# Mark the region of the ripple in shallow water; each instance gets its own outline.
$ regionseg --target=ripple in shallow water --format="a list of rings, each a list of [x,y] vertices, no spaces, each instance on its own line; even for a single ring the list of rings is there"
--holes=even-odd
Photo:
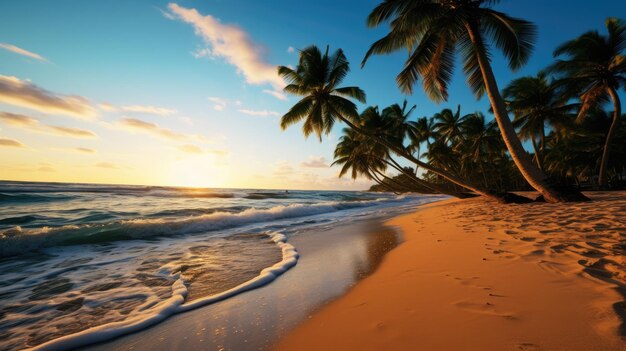
[[[227,290],[256,277],[262,269],[281,261],[281,251],[267,235],[242,234],[224,238],[196,238],[192,241],[163,240],[154,242],[140,241],[115,245],[107,249],[97,245],[74,248],[56,249],[53,255],[36,258],[30,257],[7,259],[0,262],[0,296],[4,305],[0,309],[0,349],[19,349],[35,346],[54,339],[104,324],[122,321],[160,306],[164,301],[172,296],[172,287],[180,274],[188,289],[186,303]]]

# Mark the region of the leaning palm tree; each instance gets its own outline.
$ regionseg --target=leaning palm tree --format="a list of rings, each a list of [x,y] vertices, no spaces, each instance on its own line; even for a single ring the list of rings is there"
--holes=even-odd
[[[323,55],[317,46],[312,45],[301,51],[298,66],[294,69],[284,66],[278,66],[278,73],[289,82],[283,91],[303,97],[281,118],[281,128],[286,128],[303,120],[303,132],[305,136],[315,133],[321,140],[321,135],[330,132],[336,120],[340,120],[356,131],[369,137],[375,142],[382,144],[400,156],[431,172],[438,174],[453,183],[482,195],[500,201],[504,201],[501,197],[491,191],[469,184],[461,178],[446,171],[432,166],[417,159],[399,143],[390,142],[374,133],[365,130],[359,127],[359,117],[356,106],[349,98],[365,102],[365,93],[357,87],[338,87],[349,72],[349,64],[341,48],[329,56],[328,47]]]
[[[558,202],[567,201],[574,198],[550,185],[547,177],[532,161],[523,147],[509,118],[504,101],[501,96],[490,63],[489,41],[502,51],[511,69],[518,69],[528,61],[536,34],[535,26],[527,21],[511,17],[488,7],[499,0],[385,0],[369,14],[367,24],[372,28],[390,21],[390,32],[384,37],[373,44],[364,57],[362,66],[372,54],[386,54],[402,49],[408,49],[410,53],[403,69],[397,77],[397,83],[404,93],[411,94],[416,83],[421,78],[425,92],[433,101],[440,102],[448,99],[448,85],[453,75],[456,51],[460,51],[463,58],[464,70],[468,77],[468,83],[478,99],[486,92],[488,96],[505,143],[510,154],[517,167],[529,184],[541,193],[548,202]]]
[[[626,21],[614,18],[606,19],[607,36],[602,35],[596,31],[590,31],[573,40],[566,42],[556,49],[554,53],[555,57],[560,56],[567,56],[566,60],[559,60],[549,68],[563,76],[561,82],[578,91],[581,102],[581,107],[578,116],[578,120],[584,118],[588,111],[610,97],[614,105],[613,120],[605,139],[599,174],[599,185],[604,188],[607,184],[607,166],[609,162],[611,143],[619,127],[621,112],[621,102],[617,92],[621,88],[626,87]]]
[[[563,98],[563,92],[561,88],[548,80],[545,72],[541,72],[534,76],[523,77],[511,81],[502,92],[508,108],[515,116],[513,123],[515,127],[519,128],[519,133],[522,138],[531,141],[538,167],[543,169],[543,162],[546,137],[545,129],[549,125],[560,128],[569,118],[570,114],[579,104],[567,104]],[[539,138],[539,145],[536,144]]]

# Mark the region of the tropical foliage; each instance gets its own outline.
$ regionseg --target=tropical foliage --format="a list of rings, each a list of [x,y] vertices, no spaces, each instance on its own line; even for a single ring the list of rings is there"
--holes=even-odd
[[[460,54],[470,87],[479,98],[486,92],[491,103],[493,118],[479,111],[463,114],[461,106],[442,110],[432,116],[414,116],[419,110],[406,101],[383,108],[368,106],[359,113],[353,100],[365,103],[365,93],[357,87],[339,87],[349,72],[349,62],[341,50],[330,53],[313,46],[302,49],[297,68],[279,67],[278,73],[288,81],[285,91],[302,97],[281,119],[282,129],[301,121],[305,137],[314,132],[319,138],[331,131],[336,121],[348,124],[336,147],[334,165],[342,166],[338,176],[365,177],[376,182],[374,189],[399,192],[443,193],[459,197],[482,195],[502,201],[520,201],[511,191],[537,189],[547,202],[584,200],[576,189],[623,186],[626,169],[626,126],[623,122],[618,91],[626,86],[626,24],[623,20],[609,19],[606,24],[608,36],[591,31],[558,47],[554,55],[566,57],[536,75],[514,79],[500,92],[490,65],[490,45],[502,51],[511,69],[520,68],[530,57],[536,30],[533,24],[490,9],[497,1],[475,0],[385,0],[368,16],[368,25],[373,26],[390,23],[390,32],[371,46],[362,64],[373,54],[386,54],[403,48],[409,50],[409,57],[397,78],[400,89],[409,94],[420,81],[428,97],[438,102],[448,100],[447,87],[452,77],[455,55]],[[604,110],[612,105],[613,111]]]

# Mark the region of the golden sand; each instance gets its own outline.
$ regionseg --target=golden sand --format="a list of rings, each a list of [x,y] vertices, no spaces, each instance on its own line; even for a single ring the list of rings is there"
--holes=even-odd
[[[626,228],[626,192],[590,193],[594,201],[589,203],[500,205],[480,199],[450,200],[423,207],[411,214],[396,218],[389,223],[402,229],[406,241],[388,254],[377,271],[357,285],[344,296],[325,307],[285,337],[278,345],[279,350],[626,350],[623,321],[626,278],[624,259]]]

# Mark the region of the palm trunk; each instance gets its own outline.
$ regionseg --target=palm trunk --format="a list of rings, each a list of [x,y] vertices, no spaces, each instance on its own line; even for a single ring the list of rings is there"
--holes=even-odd
[[[543,167],[540,155],[539,154],[537,144],[534,136],[531,136],[531,142],[535,157],[536,162],[539,169],[543,171]]]
[[[608,87],[607,91],[611,97],[614,105],[614,109],[613,118],[611,125],[607,134],[603,151],[600,168],[599,177],[599,185],[602,189],[607,186],[607,170],[609,158],[610,150],[610,146],[618,127],[621,114],[621,102],[619,97],[617,93],[613,87]]]
[[[405,191],[413,191],[413,189],[397,181],[392,178],[388,177],[380,171],[374,170],[374,172],[378,174],[378,175],[386,180],[390,183],[395,184],[401,191],[401,188],[404,188]]]
[[[459,198],[464,198],[464,196],[457,192],[449,190],[442,186],[428,182],[418,178],[411,173],[402,168],[396,161],[390,158],[391,162],[384,160],[386,163],[405,175],[410,179],[416,184],[439,193],[452,196]]]
[[[480,189],[479,188],[468,184],[463,180],[445,171],[432,166],[417,159],[412,155],[401,148],[394,145],[381,138],[376,135],[363,130],[352,123],[340,114],[336,114],[341,120],[354,130],[362,134],[371,138],[375,141],[387,147],[394,152],[418,166],[428,170],[441,176],[453,183],[461,186],[475,192],[480,195],[500,202],[504,201],[503,197],[499,196],[491,191]]]
[[[501,96],[489,60],[485,54],[483,41],[474,24],[467,22],[466,27],[471,41],[476,49],[478,62],[480,67],[486,91],[490,101],[493,111],[504,141],[513,160],[518,169],[529,184],[543,195],[544,199],[548,202],[554,203],[567,201],[566,196],[550,186],[547,181],[547,177],[540,169],[536,167],[523,147],[519,139],[508,115],[504,101]]]
[[[546,131],[545,120],[541,125],[541,133],[539,136],[539,159],[541,163],[542,164],[538,167],[543,171],[545,172],[545,169],[543,168],[544,156],[546,153]]]

